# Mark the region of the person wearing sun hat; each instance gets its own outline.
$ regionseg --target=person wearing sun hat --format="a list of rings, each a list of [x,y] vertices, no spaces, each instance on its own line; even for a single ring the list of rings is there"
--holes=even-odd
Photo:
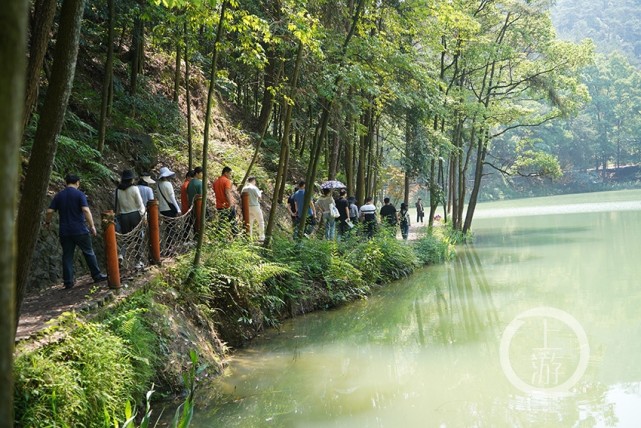
[[[171,171],[168,167],[164,166],[160,168],[158,178],[159,206],[160,213],[165,216],[170,217],[175,217],[181,214],[180,207],[176,200],[173,186],[170,180],[175,176],[175,172]]]
[[[143,204],[146,208],[148,202],[155,199],[153,189],[149,185],[156,183],[151,177],[148,172],[143,172],[141,175],[137,185],[141,195],[143,202]]]

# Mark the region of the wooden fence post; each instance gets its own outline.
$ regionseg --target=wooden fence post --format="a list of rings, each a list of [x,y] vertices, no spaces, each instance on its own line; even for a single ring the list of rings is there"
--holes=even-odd
[[[102,212],[101,219],[105,249],[106,263],[107,267],[108,283],[109,288],[117,289],[121,287],[118,254],[115,225],[115,215],[112,210]]]
[[[159,218],[159,206],[158,200],[150,200],[147,204],[148,225],[150,242],[150,247],[152,262],[159,265],[161,263],[160,254],[160,241]]]

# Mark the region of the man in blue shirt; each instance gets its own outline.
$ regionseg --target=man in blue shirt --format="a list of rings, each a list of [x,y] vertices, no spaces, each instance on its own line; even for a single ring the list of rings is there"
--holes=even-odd
[[[297,218],[297,222],[294,228],[294,234],[296,235],[297,228],[300,221],[302,217],[305,194],[305,181],[301,180],[298,184],[298,190],[294,193],[293,198],[296,209]],[[313,227],[316,223],[315,218],[315,209],[314,205],[313,200],[310,200],[310,203],[306,222],[307,226],[302,234],[306,237],[310,237],[309,236],[313,231]]]
[[[80,247],[95,283],[105,281],[108,276],[101,273],[92,245],[90,233],[96,237],[97,233],[85,194],[78,190],[80,180],[78,176],[70,174],[65,179],[67,187],[55,195],[46,213],[45,227],[49,227],[54,212],[58,212],[60,217],[59,228],[59,237],[63,251],[62,261],[63,267],[63,281],[65,289],[70,289],[75,285],[73,259],[76,246]]]

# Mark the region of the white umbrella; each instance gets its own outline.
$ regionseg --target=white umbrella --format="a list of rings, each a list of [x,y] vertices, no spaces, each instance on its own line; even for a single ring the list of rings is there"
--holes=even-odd
[[[341,182],[337,180],[332,180],[324,182],[320,185],[321,189],[341,189],[346,188],[346,185]]]

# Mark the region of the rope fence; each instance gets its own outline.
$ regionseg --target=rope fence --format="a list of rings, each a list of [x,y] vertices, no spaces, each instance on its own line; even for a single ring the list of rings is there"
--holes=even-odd
[[[193,204],[187,212],[178,217],[168,217],[160,214],[160,253],[162,257],[170,257],[187,252],[189,249],[193,248],[195,235],[195,217],[194,219]]]
[[[129,276],[139,273],[152,264],[160,264],[161,258],[172,257],[186,253],[194,247],[202,205],[201,197],[197,195],[192,206],[188,211],[178,217],[169,217],[159,214],[158,201],[154,200],[149,201],[147,207],[147,217],[140,221],[134,229],[125,234],[116,232],[116,216],[113,211],[106,211],[102,213],[103,236],[105,244],[105,251],[107,262],[108,284],[110,288],[121,288],[121,272]],[[215,216],[214,210],[207,209],[206,222],[213,220]]]
[[[149,265],[149,232],[147,226],[147,221],[143,218],[134,229],[127,233],[123,234],[116,232],[116,240],[118,244],[119,253],[118,258],[119,258],[121,271],[128,272],[135,270],[140,270]]]

